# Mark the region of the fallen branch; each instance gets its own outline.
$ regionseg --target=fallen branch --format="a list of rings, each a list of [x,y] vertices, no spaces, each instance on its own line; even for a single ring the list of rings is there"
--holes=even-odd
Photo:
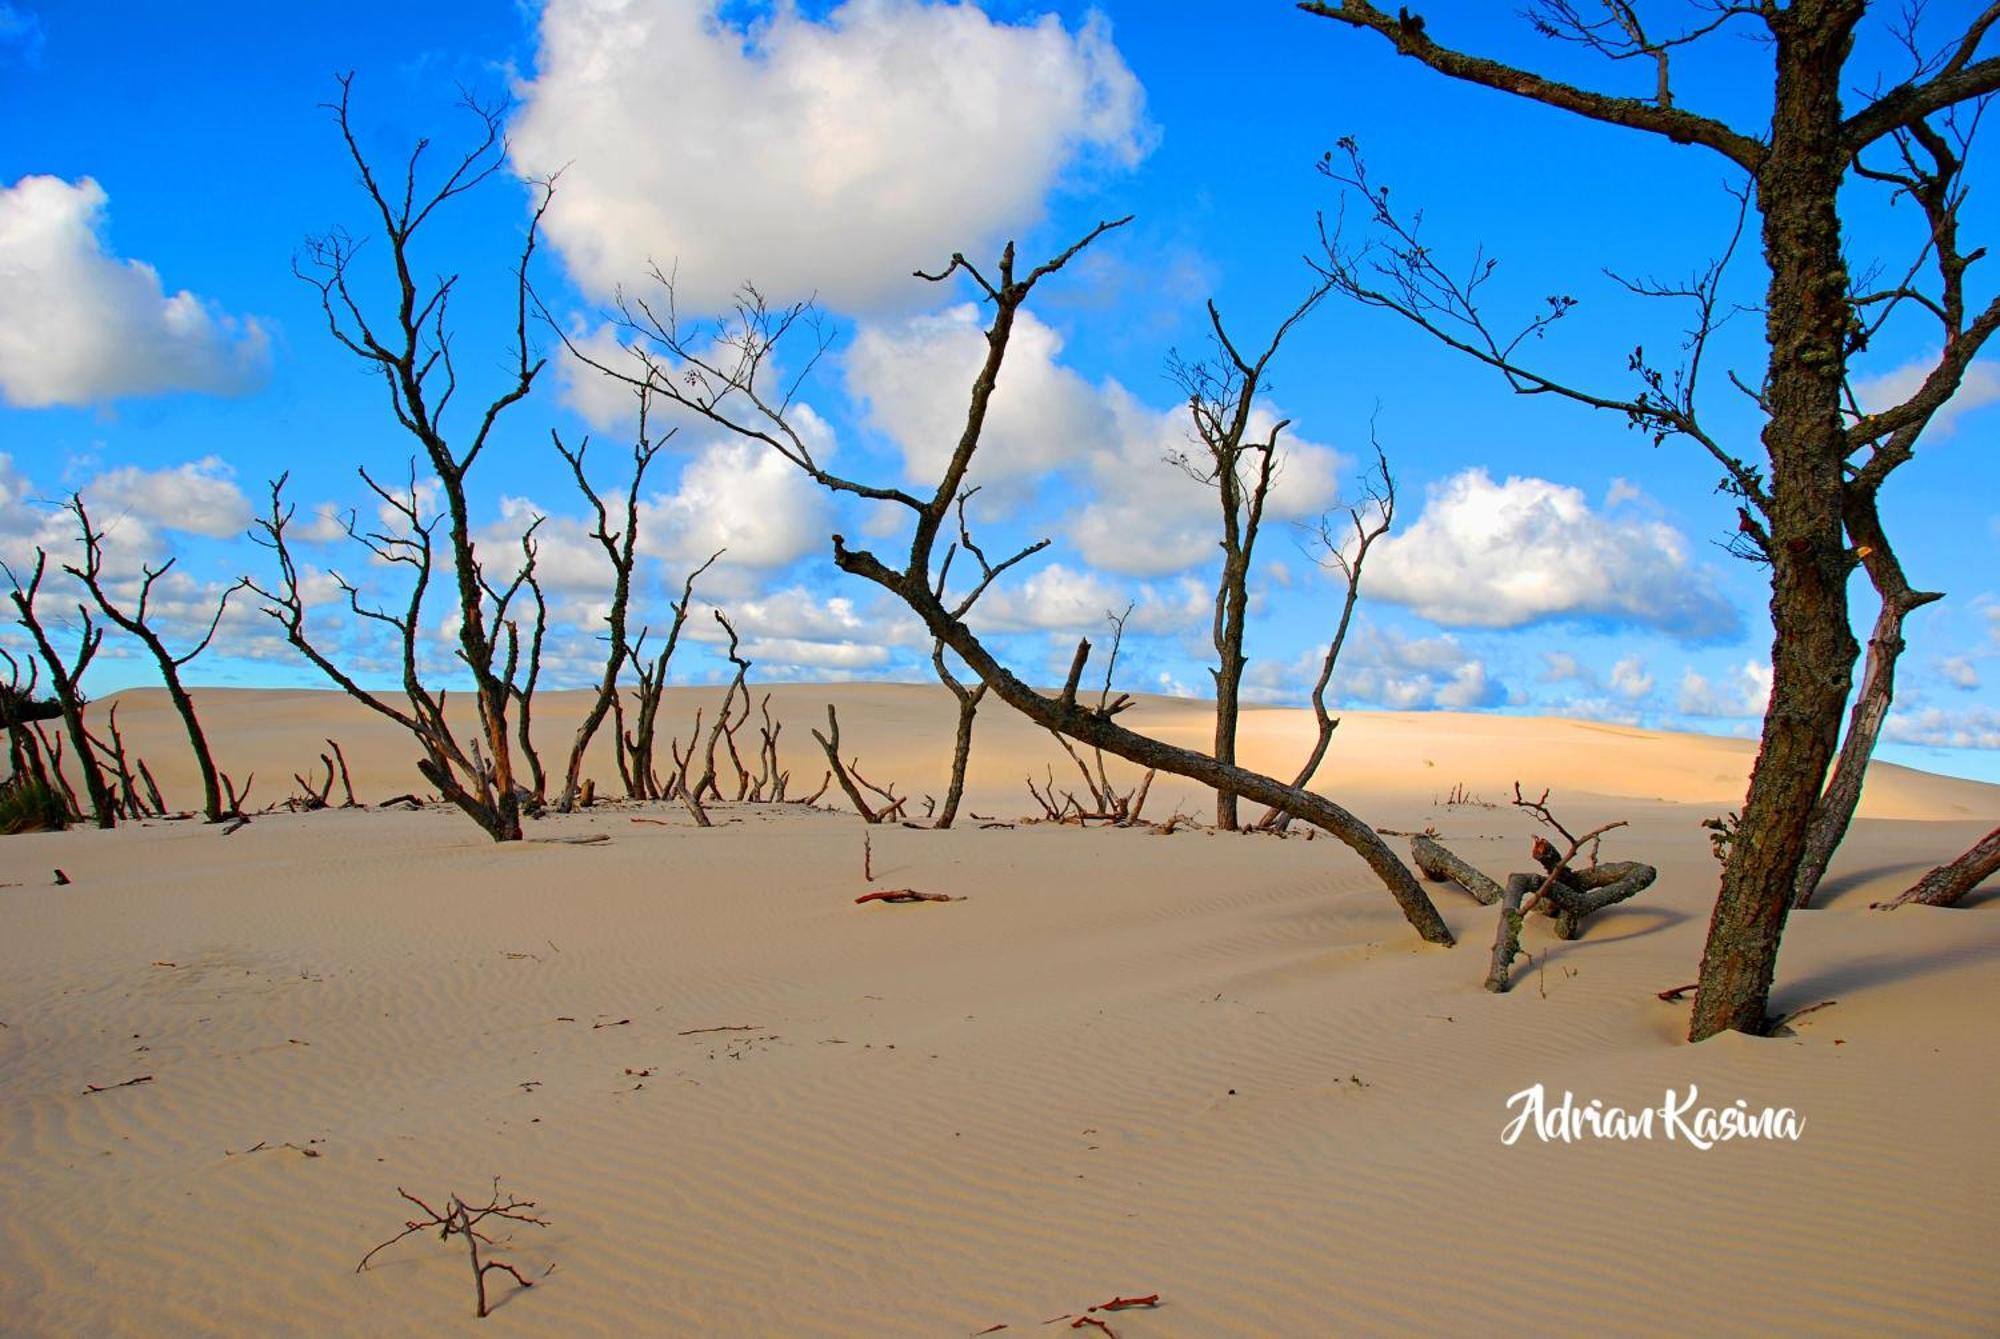
[[[523,1289],[534,1285],[511,1264],[502,1261],[481,1259],[480,1246],[496,1247],[495,1241],[480,1230],[480,1224],[492,1217],[537,1226],[547,1226],[549,1221],[526,1211],[536,1208],[535,1202],[500,1197],[496,1176],[492,1196],[486,1206],[472,1207],[454,1194],[449,1197],[442,1213],[398,1186],[398,1195],[424,1212],[426,1218],[405,1220],[404,1231],[372,1248],[356,1266],[356,1273],[364,1272],[375,1255],[415,1233],[437,1228],[440,1240],[448,1240],[454,1233],[465,1238],[475,1283],[477,1316],[484,1319],[489,1313],[485,1279],[487,1272],[498,1270],[511,1276]]]
[[[154,1075],[147,1074],[110,1085],[87,1085],[80,1095],[88,1095],[154,1082]]]
[[[1502,890],[1492,879],[1447,849],[1430,834],[1415,834],[1409,839],[1413,860],[1424,877],[1434,882],[1453,882],[1482,905],[1492,905],[1501,900]]]
[[[911,889],[871,891],[854,899],[857,905],[876,901],[899,904],[922,902],[950,902],[965,899],[944,894],[923,892]]]

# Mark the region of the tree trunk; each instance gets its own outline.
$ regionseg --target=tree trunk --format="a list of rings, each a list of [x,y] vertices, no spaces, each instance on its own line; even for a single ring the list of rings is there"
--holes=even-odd
[[[1935,868],[1904,893],[1884,905],[1891,909],[1911,902],[1935,906],[1951,906],[2000,870],[2000,827],[1996,827],[1955,861]]]
[[[1846,586],[1850,565],[1842,534],[1845,440],[1840,413],[1849,307],[1837,196],[1849,156],[1842,137],[1841,70],[1863,7],[1859,0],[1803,0],[1775,16],[1777,79],[1772,145],[1757,185],[1769,281],[1766,332],[1771,347],[1764,440],[1770,461],[1769,556],[1772,564],[1773,688],[1737,837],[1731,845],[1708,935],[1689,1035],[1696,1042],[1727,1029],[1760,1034],[1766,1025],[1768,995],[1809,822],[1835,751],[1858,648],[1849,626]]]
[[[938,829],[948,829],[953,826],[963,794],[977,709],[987,687],[982,681],[976,689],[968,689],[950,673],[944,659],[942,642],[934,642],[933,664],[940,679],[954,695],[958,709],[951,774],[943,804],[933,826]]]
[[[1834,853],[1846,834],[1860,797],[1864,776],[1893,699],[1896,664],[1905,646],[1901,628],[1908,613],[1943,597],[1936,593],[1912,591],[1882,530],[1873,492],[1856,489],[1846,505],[1846,528],[1882,603],[1869,641],[1860,688],[1853,703],[1846,734],[1831,780],[1814,809],[1807,829],[1805,849],[1794,884],[1793,908],[1809,907]]]
[[[1225,544],[1225,561],[1218,591],[1213,640],[1218,658],[1216,669],[1211,671],[1216,691],[1216,719],[1213,755],[1217,762],[1230,767],[1236,763],[1241,681],[1247,661],[1244,652],[1249,555],[1232,536]],[[1216,827],[1231,832],[1239,826],[1238,794],[1225,786],[1217,788]],[[1225,506],[1233,505],[1232,490],[1224,489]]]

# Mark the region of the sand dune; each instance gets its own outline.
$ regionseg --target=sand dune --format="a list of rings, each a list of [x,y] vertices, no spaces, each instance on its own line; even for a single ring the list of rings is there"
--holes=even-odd
[[[1328,791],[1385,827],[1434,825],[1494,872],[1522,865],[1531,822],[1511,808],[1439,802],[1457,784],[1492,802],[1521,779],[1585,822],[1630,817],[1604,854],[1658,863],[1660,884],[1564,945],[1531,928],[1535,966],[1502,998],[1479,990],[1493,914],[1440,890],[1459,948],[1420,945],[1360,863],[1330,841],[1044,827],[872,830],[875,883],[863,882],[860,824],[798,807],[724,806],[708,832],[669,809],[612,807],[535,824],[533,836],[608,834],[607,844],[495,846],[448,812],[270,814],[232,836],[189,822],[0,840],[0,1331],[27,1334],[391,1334],[934,1335],[1069,1333],[1040,1323],[1119,1295],[1160,1293],[1161,1306],[1104,1316],[1122,1337],[1471,1332],[1517,1323],[1562,1333],[1993,1333],[2000,1291],[1977,1251],[2000,1227],[2000,1165],[1985,1127],[1999,1092],[2000,907],[1989,888],[1958,909],[1867,910],[2000,818],[2000,788],[1878,767],[1821,909],[1796,917],[1780,967],[1779,1008],[1836,1000],[1784,1037],[1682,1043],[1686,1007],[1653,996],[1692,979],[1716,874],[1699,819],[1740,801],[1749,745],[1552,720],[1351,713],[1324,774]],[[335,735],[368,801],[415,787],[409,746],[335,694],[205,690],[200,698],[225,765],[273,801]],[[1500,1144],[1508,1097],[1532,1084],[1635,1109],[1697,1084],[1704,1103],[1794,1107],[1807,1121],[1796,1142]],[[942,789],[949,701],[931,687],[779,687],[787,763],[817,786],[808,730],[830,698],[867,772],[918,795]],[[552,1220],[514,1233],[510,1257],[538,1284],[478,1323],[460,1248],[414,1237],[360,1276],[354,1262],[403,1222],[396,1192],[480,1194],[497,1174]],[[1031,809],[1020,777],[1068,760],[995,706],[980,721],[972,808],[1006,819]],[[193,793],[159,694],[121,694],[120,725],[177,803]],[[1304,713],[1258,710],[1245,723],[1250,764],[1288,771],[1310,725]],[[1204,706],[1149,698],[1131,719],[1193,744],[1209,729]],[[855,906],[869,886],[946,891],[952,904]],[[541,706],[551,766],[577,699]],[[1160,785],[1149,809],[1198,806],[1196,792]],[[676,690],[668,714],[682,721],[714,690]]]

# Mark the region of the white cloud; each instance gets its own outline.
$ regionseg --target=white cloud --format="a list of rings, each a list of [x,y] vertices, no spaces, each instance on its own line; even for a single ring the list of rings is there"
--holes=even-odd
[[[1957,711],[1934,707],[1912,712],[1893,709],[1884,727],[1885,736],[1897,742],[1937,747],[2000,749],[2000,710],[1991,707],[1975,706]]]
[[[1684,672],[1677,694],[1677,709],[1683,714],[1709,718],[1744,719],[1762,716],[1768,704],[1772,683],[1772,672],[1769,666],[1753,661],[1746,661],[1715,682],[1691,668]]]
[[[154,267],[138,260],[122,260],[105,250],[101,233],[107,194],[89,177],[72,184],[52,176],[29,176],[0,191],[0,396],[14,406],[90,405],[124,397],[186,391],[239,395],[259,384],[268,361],[268,339],[257,321],[226,316],[186,289],[168,296]]]
[[[642,499],[639,549],[681,566],[702,561],[717,550],[725,549],[728,564],[761,568],[781,566],[811,552],[825,550],[832,527],[832,510],[825,493],[791,462],[760,442],[728,441],[710,444],[685,464],[676,492]],[[801,427],[811,429],[810,412],[800,407]]]
[[[1425,617],[1447,625],[1504,628],[1557,617],[1598,617],[1659,628],[1687,638],[1721,637],[1737,629],[1737,616],[1707,573],[1690,565],[1685,538],[1667,524],[1621,516],[1615,523],[1592,510],[1580,490],[1535,477],[1512,477],[1497,485],[1484,470],[1474,467],[1429,488],[1425,510],[1413,525],[1378,542],[1369,570],[1371,596],[1406,605]]]
[[[1148,408],[1117,383],[1108,383],[1102,396],[1115,426],[1111,439],[1087,458],[1095,499],[1077,513],[1070,534],[1081,555],[1094,566],[1134,575],[1165,575],[1205,561],[1216,555],[1222,532],[1216,491],[1167,462],[1178,454],[1205,459],[1185,406],[1163,411]],[[1315,517],[1336,498],[1341,458],[1334,449],[1296,436],[1280,435],[1278,468],[1266,503],[1265,540],[1285,522]],[[1259,405],[1253,412],[1245,440],[1265,440],[1280,416],[1268,405]]]
[[[889,652],[883,646],[850,642],[830,643],[781,638],[751,640],[742,644],[742,654],[756,664],[854,670],[877,668],[889,662]]]
[[[1616,662],[1611,669],[1609,680],[1611,687],[1626,698],[1634,700],[1648,696],[1654,685],[1654,677],[1646,671],[1640,656],[1635,655]]]
[[[1395,630],[1376,627],[1364,619],[1352,628],[1329,688],[1329,702],[1403,710],[1470,710],[1498,704],[1506,698],[1504,687],[1493,681],[1483,661],[1450,636],[1413,637]],[[1310,648],[1292,661],[1253,660],[1246,671],[1244,697],[1253,702],[1304,703],[1324,661],[1325,645]]]
[[[843,359],[849,391],[865,406],[868,421],[898,445],[908,479],[931,485],[941,476],[965,427],[971,388],[987,352],[981,309],[964,303],[939,313],[894,322],[863,324]],[[990,403],[975,464],[975,481],[1021,478],[1077,462],[1114,434],[1113,418],[1093,386],[1057,361],[1063,344],[1058,333],[1025,310],[1016,317],[1001,378]]]
[[[1569,653],[1556,651],[1543,651],[1542,656],[1546,666],[1538,677],[1538,681],[1554,683],[1574,680],[1582,682],[1594,682],[1594,677],[1588,668],[1580,663],[1575,656]]]
[[[98,475],[82,491],[95,523],[109,525],[120,515],[129,515],[156,527],[215,538],[231,538],[243,533],[252,518],[248,501],[234,480],[234,470],[219,457],[208,456],[194,462],[152,472],[127,465]]]
[[[1968,414],[2000,399],[2000,363],[1993,360],[1976,360],[1967,367],[1958,390],[1934,416],[1927,430],[1934,437],[1950,436],[1955,430],[1959,420]],[[1857,378],[1854,384],[1855,397],[1865,412],[1876,413],[1901,403],[1918,391],[1937,365],[1939,358],[1934,354],[1904,364],[1873,377]]]
[[[715,310],[747,279],[782,299],[818,294],[833,307],[851,310],[910,300],[913,268],[940,264],[956,249],[972,254],[1039,218],[1043,198],[1068,167],[1092,158],[1133,166],[1149,146],[1142,91],[1113,44],[1107,21],[1093,14],[1073,34],[1053,15],[1017,26],[993,21],[975,5],[893,0],[850,0],[817,22],[787,4],[745,29],[725,18],[718,0],[550,0],[542,12],[537,76],[519,89],[523,109],[512,128],[513,163],[526,176],[565,170],[545,227],[579,284],[598,298],[643,279],[654,262],[676,272],[683,309]]]
[[[1220,536],[1216,491],[1169,462],[1171,457],[1201,453],[1185,405],[1160,411],[1144,404],[1114,380],[1095,387],[1060,363],[1061,337],[1025,311],[1016,320],[1001,377],[988,410],[971,482],[1000,486],[998,500],[1016,499],[1030,479],[1069,470],[1065,485],[1089,499],[1073,513],[1069,536],[1089,566],[1124,575],[1155,577],[1178,573],[1214,557]],[[846,356],[848,387],[866,405],[869,421],[898,445],[908,477],[929,484],[937,480],[964,430],[971,387],[986,353],[981,310],[968,303],[937,314],[862,326]],[[1280,437],[1280,462],[1265,509],[1268,527],[1317,515],[1334,501],[1342,458],[1332,448],[1290,435]],[[1259,404],[1252,416],[1248,436],[1261,441],[1279,419],[1274,407]]]
[[[1134,606],[1127,623],[1127,633],[1161,634],[1185,630],[1202,622],[1212,612],[1212,594],[1190,579],[1162,586],[1144,583],[1130,591],[1095,573],[1051,563],[1015,586],[997,586],[986,593],[967,620],[983,633],[1038,630],[1090,633],[1105,629],[1107,616],[1123,612],[1129,602]]]
[[[1939,665],[1940,673],[1952,686],[1969,691],[1978,689],[1981,685],[1980,677],[1970,658],[1964,655],[1955,655],[1944,658]]]

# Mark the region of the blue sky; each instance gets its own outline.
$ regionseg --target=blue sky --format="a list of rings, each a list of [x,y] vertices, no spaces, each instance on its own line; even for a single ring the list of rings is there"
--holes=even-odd
[[[612,349],[604,318],[617,288],[644,293],[649,262],[676,269],[684,306],[714,306],[748,278],[780,299],[820,295],[837,340],[803,395],[844,472],[907,483],[961,410],[976,342],[971,292],[908,279],[959,250],[989,258],[1010,235],[1039,258],[1112,215],[1138,217],[1037,293],[1003,387],[980,523],[993,548],[1046,535],[1055,543],[982,602],[985,626],[1030,678],[1059,679],[1075,637],[1137,600],[1121,687],[1205,693],[1213,501],[1162,459],[1187,439],[1165,358],[1204,355],[1202,303],[1213,296],[1238,334],[1259,338],[1308,290],[1317,216],[1340,202],[1314,164],[1345,134],[1445,255],[1498,257],[1489,306],[1501,324],[1562,293],[1580,304],[1533,352],[1540,366],[1589,387],[1628,393],[1633,346],[1670,359],[1685,313],[1627,296],[1605,274],[1682,279],[1720,246],[1734,218],[1722,160],[1442,80],[1373,41],[1277,3],[935,6],[902,0],[772,7],[679,3],[46,5],[11,0],[0,22],[0,554],[13,563],[65,533],[49,502],[79,488],[107,521],[120,570],[179,556],[162,604],[181,629],[238,574],[268,575],[268,557],[241,536],[271,477],[285,470],[305,528],[363,502],[356,466],[397,474],[410,454],[375,383],[332,340],[291,259],[307,235],[370,221],[324,103],[348,69],[363,148],[387,164],[426,134],[444,151],[468,130],[456,89],[516,97],[512,168],[530,175],[566,166],[534,281],[571,337]],[[1390,316],[1331,299],[1283,347],[1267,398],[1293,443],[1258,563],[1249,684],[1261,701],[1302,701],[1338,601],[1299,523],[1357,490],[1372,418],[1401,488],[1396,529],[1375,556],[1336,694],[1349,707],[1483,708],[1752,734],[1769,657],[1763,574],[1722,550],[1736,519],[1703,455],[1551,397],[1524,397]],[[820,496],[782,462],[688,423],[648,477],[641,621],[659,622],[688,565],[726,545],[705,595],[735,616],[766,678],[929,678],[928,647],[910,623],[827,561],[829,533],[868,534],[881,518]],[[1884,495],[1885,514],[1913,583],[1950,596],[1915,615],[1885,758],[2000,780],[2000,413],[2000,364],[1980,363],[1950,415]],[[624,401],[542,332],[552,368],[505,420],[471,487],[489,545],[542,513],[557,684],[591,677],[602,583],[577,496],[548,438],[591,435],[599,484],[622,488],[630,429]],[[504,363],[507,281],[530,193],[506,172],[443,214],[417,260],[461,275],[454,321],[470,399]],[[1451,43],[1623,92],[1628,74],[1536,37],[1507,5],[1433,4],[1430,31]],[[316,685],[248,600],[232,612],[197,682]],[[1730,36],[1680,71],[1682,103],[1757,129],[1760,47]],[[1762,317],[1734,320],[1712,353],[1710,423],[1753,452],[1756,423],[1719,371],[1756,375]],[[1912,212],[1857,190],[1849,245],[1857,266],[1907,264],[1918,242]],[[1889,389],[1935,357],[1936,341],[1913,320],[1885,332],[1856,372]],[[303,544],[302,562],[382,589],[388,577],[333,541]],[[387,662],[329,603],[313,619],[367,677]],[[2000,233],[1986,171],[1975,168],[1963,226],[1975,243]],[[151,677],[128,648],[111,647],[87,685],[100,694]],[[722,664],[705,641],[682,656],[675,678],[706,682]],[[1757,299],[1754,246],[1735,270],[1738,301]],[[1930,16],[1941,41],[1972,6],[1937,3]],[[1859,59],[1898,69],[1876,30]],[[1857,626],[1873,618],[1872,596],[1857,577]]]

